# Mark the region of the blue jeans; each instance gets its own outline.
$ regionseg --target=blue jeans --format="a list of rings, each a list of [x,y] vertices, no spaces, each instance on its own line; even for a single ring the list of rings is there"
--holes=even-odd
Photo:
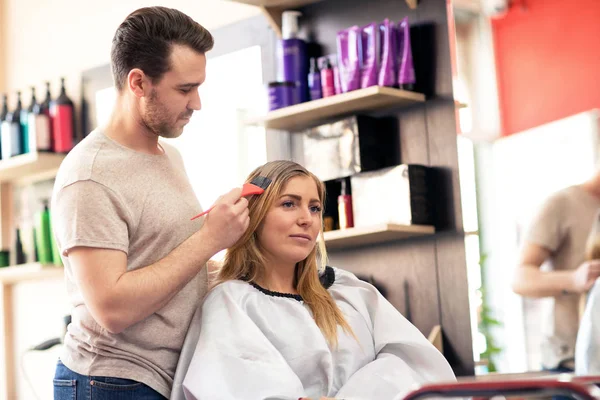
[[[109,377],[91,376],[80,375],[67,368],[59,359],[56,369],[54,381],[54,400],[139,400],[166,400],[166,398],[148,386],[142,383],[127,379]]]

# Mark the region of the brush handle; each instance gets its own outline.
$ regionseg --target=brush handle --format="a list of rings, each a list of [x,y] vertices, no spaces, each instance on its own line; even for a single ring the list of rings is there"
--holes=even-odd
[[[244,183],[242,190],[241,197],[246,197],[246,196],[262,194],[264,191],[264,189],[260,187],[250,183],[246,183],[245,185]],[[203,212],[192,218],[190,219],[193,220],[205,215],[211,211],[214,206],[211,206],[211,207]]]
[[[213,207],[210,207],[210,208],[197,215],[190,219],[193,220],[194,220],[205,215],[211,211]]]

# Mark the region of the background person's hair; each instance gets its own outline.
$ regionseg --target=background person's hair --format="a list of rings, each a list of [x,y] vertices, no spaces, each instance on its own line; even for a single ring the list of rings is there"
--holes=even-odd
[[[317,177],[298,164],[290,161],[272,161],[256,169],[248,176],[247,183],[259,175],[271,179],[271,183],[262,195],[249,197],[249,206],[250,224],[246,232],[235,245],[228,250],[222,267],[219,271],[214,285],[231,280],[245,280],[251,282],[256,282],[264,277],[264,270],[265,260],[257,240],[257,231],[275,201],[280,197],[285,186],[290,179],[300,176],[312,178],[316,184],[320,202],[323,208],[325,201],[325,186]],[[316,323],[331,345],[337,345],[337,329],[339,324],[348,334],[354,335],[346,320],[329,293],[322,285],[319,278],[319,272],[325,268],[327,258],[321,229],[319,243],[303,261],[296,263],[295,280],[296,289],[312,312]]]
[[[111,65],[115,87],[120,91],[125,87],[127,76],[132,69],[138,68],[151,78],[153,83],[157,83],[171,67],[169,63],[171,51],[174,44],[187,46],[200,54],[204,54],[213,48],[214,40],[210,32],[187,15],[177,10],[164,7],[145,7],[137,10],[128,15],[115,32],[112,43],[111,56]]]

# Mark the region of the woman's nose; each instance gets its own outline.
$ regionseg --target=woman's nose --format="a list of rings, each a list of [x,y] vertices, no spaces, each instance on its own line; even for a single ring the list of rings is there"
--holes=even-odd
[[[298,218],[298,224],[304,226],[308,226],[312,225],[312,216],[310,210],[304,210],[303,212],[302,210]]]

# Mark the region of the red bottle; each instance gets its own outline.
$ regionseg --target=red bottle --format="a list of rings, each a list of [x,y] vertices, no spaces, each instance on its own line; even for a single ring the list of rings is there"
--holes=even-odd
[[[50,106],[50,112],[52,123],[53,151],[59,153],[66,153],[70,151],[74,144],[74,106],[72,101],[67,97],[64,82],[64,78],[61,78],[61,89],[60,96],[56,99],[51,101]]]
[[[346,185],[346,179],[341,180],[341,192],[339,197],[338,195],[339,229],[345,229],[350,228],[354,226],[353,219],[352,197],[348,193]]]
[[[335,84],[334,73],[330,63],[327,58],[324,63],[323,67],[320,72],[321,74],[322,96],[323,98],[332,96],[336,94],[335,89]]]

